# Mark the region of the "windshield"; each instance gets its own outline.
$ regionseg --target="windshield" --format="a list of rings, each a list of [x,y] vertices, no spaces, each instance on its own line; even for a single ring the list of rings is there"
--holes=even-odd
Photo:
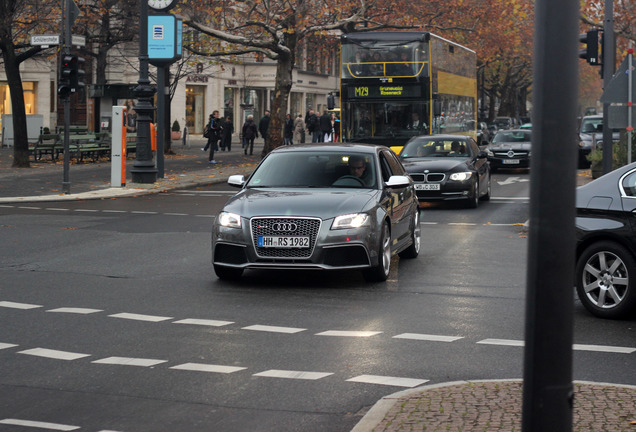
[[[602,117],[598,118],[587,118],[583,119],[581,126],[581,133],[587,133],[602,132],[603,122]]]
[[[246,186],[248,188],[335,188],[344,187],[367,188],[376,188],[377,181],[373,155],[353,152],[345,152],[307,151],[305,152],[289,152],[273,153],[268,156],[251,176]]]
[[[429,137],[422,139],[416,139],[406,144],[399,156],[405,159],[410,158],[465,158],[473,156],[471,148],[465,140],[451,137],[447,138],[439,138]]]
[[[531,133],[528,131],[507,131],[501,132],[500,130],[496,135],[492,143],[504,143],[527,142],[531,142]]]
[[[347,78],[356,77],[360,78],[382,76],[411,77],[420,75],[427,76],[428,72],[426,65],[428,58],[427,44],[415,41],[410,42],[402,41],[358,41],[342,45],[342,65],[341,78]]]

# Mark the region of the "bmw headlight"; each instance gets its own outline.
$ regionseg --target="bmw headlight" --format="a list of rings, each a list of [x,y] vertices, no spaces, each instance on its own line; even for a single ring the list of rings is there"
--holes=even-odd
[[[364,213],[358,213],[356,214],[352,214],[342,215],[335,218],[332,224],[331,229],[341,229],[358,228],[369,224],[369,216]]]
[[[450,175],[450,180],[455,181],[465,181],[471,178],[472,174],[472,172],[458,172]]]
[[[218,216],[217,221],[220,226],[232,228],[241,228],[241,219],[240,215],[234,213],[226,212],[221,212]]]

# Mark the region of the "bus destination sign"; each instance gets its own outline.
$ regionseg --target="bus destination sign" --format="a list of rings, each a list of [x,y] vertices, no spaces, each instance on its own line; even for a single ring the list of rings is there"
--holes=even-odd
[[[420,85],[389,84],[384,84],[382,85],[353,86],[348,87],[349,91],[348,97],[352,98],[366,98],[389,97],[422,97]]]

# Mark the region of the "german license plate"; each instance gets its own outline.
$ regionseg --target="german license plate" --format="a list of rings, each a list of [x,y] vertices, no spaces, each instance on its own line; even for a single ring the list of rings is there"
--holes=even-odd
[[[503,164],[518,164],[521,162],[517,159],[503,159]]]
[[[440,190],[440,184],[421,184],[417,183],[414,186],[416,191],[417,190],[431,190],[435,191]]]
[[[309,237],[289,236],[258,236],[258,247],[269,248],[309,248]]]

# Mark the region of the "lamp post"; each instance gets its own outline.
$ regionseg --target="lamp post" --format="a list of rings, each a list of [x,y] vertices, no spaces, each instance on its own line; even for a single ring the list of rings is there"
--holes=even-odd
[[[152,98],[156,92],[156,88],[150,84],[148,68],[148,0],[140,0],[140,37],[139,54],[140,70],[138,84],[134,91],[135,97],[138,101],[136,109],[138,115],[137,120],[137,130],[136,159],[131,170],[132,178],[132,182],[137,183],[154,183],[157,179],[157,170],[152,156],[150,134],[150,125],[154,109]]]

